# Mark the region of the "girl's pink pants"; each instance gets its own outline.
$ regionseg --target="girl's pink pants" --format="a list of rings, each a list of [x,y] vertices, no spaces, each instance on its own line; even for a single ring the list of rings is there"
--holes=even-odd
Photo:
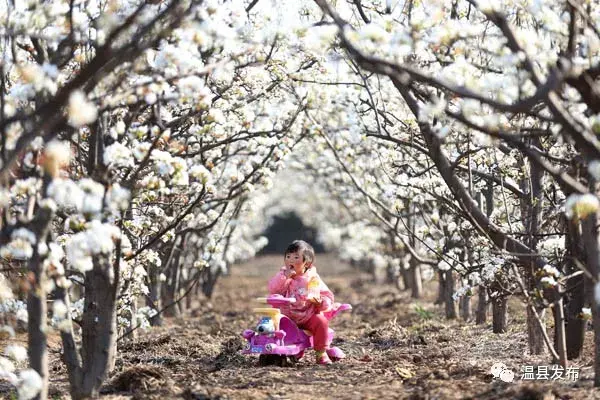
[[[329,322],[324,315],[319,313],[312,316],[307,322],[303,324],[300,328],[308,330],[313,334],[314,348],[317,351],[324,351],[327,347],[328,328]]]

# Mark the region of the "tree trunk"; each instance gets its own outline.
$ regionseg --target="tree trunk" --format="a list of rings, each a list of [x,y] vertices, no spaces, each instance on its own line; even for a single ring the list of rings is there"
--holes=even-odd
[[[437,298],[434,304],[438,305],[440,304],[444,304],[445,300],[445,275],[443,271],[439,270],[437,271],[438,277],[438,293]]]
[[[400,272],[402,281],[404,286],[404,290],[408,290],[412,288],[412,286],[410,274],[409,269],[405,268],[405,267],[404,263],[400,268]]]
[[[554,303],[554,320],[555,322],[554,339],[555,344],[554,345],[559,357],[560,364],[565,368],[567,367],[567,360],[566,343],[565,332],[564,315],[563,300],[561,296],[557,296],[557,299]]]
[[[168,257],[167,284],[162,286],[165,287],[162,305],[166,305],[174,303],[179,298],[179,294],[182,280],[182,274],[180,262],[182,251],[185,248],[188,236],[184,235],[180,239],[180,248],[177,247],[177,240],[175,240],[174,245]],[[179,302],[174,304],[170,308],[165,309],[164,314],[167,317],[177,317],[181,315],[182,308],[184,305]]]
[[[409,264],[408,275],[410,283],[411,293],[411,297],[418,299],[423,297],[423,291],[421,275],[419,262],[416,258],[411,256],[409,260]],[[412,233],[416,231],[416,218],[414,217],[415,211],[415,205],[411,200],[407,200],[407,209],[410,211],[407,219],[407,223]],[[409,239],[410,245],[413,249],[417,250],[418,244],[414,235],[411,235]]]
[[[457,318],[456,302],[453,297],[455,290],[455,282],[454,275],[452,270],[444,271],[444,279],[445,285],[444,289],[445,297],[444,301],[445,305],[445,313],[447,319],[453,319]]]
[[[192,302],[194,298],[198,298],[198,296],[191,296],[190,293],[185,298],[185,304],[186,310],[191,310],[192,308]]]
[[[181,266],[179,270],[179,281],[177,287],[177,291],[175,296],[175,300],[182,298],[189,284],[193,281],[192,276],[196,276],[191,269],[192,268]],[[178,315],[183,315],[188,308],[189,303],[187,299],[186,301],[179,301],[174,305],[177,309]]]
[[[138,326],[137,317],[138,310],[137,303],[135,297],[130,305],[129,331],[130,330],[135,328]],[[136,329],[132,331],[127,335],[127,340],[129,340],[134,341],[138,336],[138,330]]]
[[[43,266],[44,256],[40,255],[38,251],[38,243],[45,243],[49,232],[50,224],[54,213],[48,208],[40,208],[36,217],[32,222],[32,228],[36,238],[33,254],[29,264],[30,282],[31,286],[28,292],[27,299],[28,322],[27,326],[28,332],[28,354],[30,367],[38,373],[42,379],[42,387],[35,399],[46,399],[48,394],[48,382],[49,378],[48,369],[47,336],[47,306],[46,299],[47,295],[45,288],[46,273]]]
[[[158,311],[162,308],[161,293],[161,289],[162,283],[160,280],[161,269],[153,266],[149,272],[149,293],[146,299],[146,305]],[[151,326],[162,326],[163,322],[162,317],[162,313],[158,313],[158,314],[151,318],[150,321]]]
[[[109,346],[109,356],[108,369],[108,373],[113,373],[116,367],[116,363],[118,347],[117,341],[118,335],[114,334],[111,339],[111,342]],[[117,333],[118,331],[117,315],[116,310],[114,311],[111,322],[113,332]],[[130,338],[133,339],[137,336],[137,330],[130,333]],[[132,308],[133,313],[137,311]]]
[[[521,182],[521,188],[527,194],[527,198],[522,198],[521,203],[522,214],[524,217],[524,222],[528,235],[526,242],[529,248],[536,249],[538,240],[537,237],[539,230],[542,214],[542,207],[543,197],[541,181],[543,177],[543,170],[535,163],[530,160],[529,165],[530,172],[528,181],[526,176]],[[527,317],[528,339],[530,354],[535,355],[545,354],[547,350],[546,344],[544,340],[544,331],[545,327],[540,325],[531,309],[527,307]],[[523,263],[525,274],[526,288],[531,294],[537,288],[537,268],[534,262]],[[536,307],[535,310],[538,314],[541,320],[544,322],[545,310],[540,307]],[[544,149],[539,139],[533,139],[533,143],[537,148]],[[525,165],[523,169],[525,172]]]
[[[82,349],[83,375],[81,385],[72,393],[73,399],[82,399],[96,396],[109,370],[110,356],[114,349],[116,341],[116,331],[113,321],[116,313],[115,296],[115,278],[111,263],[106,255],[94,258],[94,268],[85,275],[85,290],[84,311],[82,319]]]
[[[594,387],[600,387],[600,300],[598,295],[595,295],[592,310],[594,333],[595,352],[594,365]],[[595,283],[595,291],[600,293],[600,283]],[[596,279],[598,279],[598,272],[595,273]]]
[[[478,302],[476,314],[476,324],[485,324],[487,320],[489,308],[489,298],[487,288],[484,282],[478,286]],[[481,209],[485,208],[485,212],[488,218],[490,217],[494,209],[494,183],[490,180],[488,183],[487,188],[481,193],[477,200],[477,201]]]
[[[214,291],[214,288],[217,281],[222,272],[221,267],[215,270],[211,267],[207,267],[203,272],[202,287],[202,292],[207,298],[211,298]]]
[[[395,286],[398,290],[399,291],[403,291],[408,289],[408,288],[405,283],[405,281],[402,275],[401,270],[398,270],[397,273],[394,278],[394,282]]]
[[[390,263],[386,269],[386,283],[389,284],[396,284],[396,276],[397,274],[393,265]]]
[[[580,275],[568,280],[567,285],[569,287],[573,286],[576,288],[571,292],[569,302],[566,308],[566,340],[567,358],[570,360],[579,357],[583,348],[585,333],[586,321],[581,316],[582,309],[584,305],[584,292],[583,288],[584,284],[584,277]]]
[[[460,299],[460,313],[461,317],[464,321],[468,321],[471,319],[472,315],[472,309],[471,296],[466,294],[464,294]]]
[[[460,312],[461,318],[466,322],[472,319],[472,298],[471,294],[464,293],[461,297],[459,302]],[[469,266],[474,264],[474,259],[473,254],[471,250],[467,248],[463,253],[463,260],[468,262]],[[470,292],[472,289],[472,280],[468,278],[466,284]],[[462,283],[465,284],[464,279],[462,279]]]
[[[581,318],[581,313],[584,306],[586,280],[583,275],[578,275],[571,278],[566,282],[566,287],[570,289],[565,293],[568,300],[565,317],[566,323],[566,343],[567,357],[569,360],[580,357],[583,347],[585,336],[585,331],[586,321]],[[567,251],[566,264],[565,270],[568,276],[580,270],[573,260],[585,261],[585,250],[581,244],[582,241],[580,235],[579,226],[571,221],[566,221],[567,233],[565,240],[565,247]]]
[[[484,324],[487,322],[488,306],[488,299],[487,290],[485,286],[482,284],[478,286],[478,299],[476,315],[476,324]]]
[[[528,306],[527,311],[527,318],[528,340],[530,354],[537,355],[544,354],[547,350],[545,342],[543,337],[542,328],[538,322],[532,310]],[[545,323],[545,309],[541,309],[536,307],[536,311],[541,320]]]
[[[179,290],[180,272],[180,264],[176,263],[171,264],[169,269],[170,273],[168,276],[167,285],[165,285],[164,302],[165,305],[172,304],[175,300],[177,296]],[[164,310],[164,317],[178,317],[180,314],[180,309],[178,304],[174,304],[174,305]]]
[[[71,313],[70,312],[71,306],[68,291],[61,287],[56,288],[56,298],[62,300],[68,309],[66,317],[67,321],[71,321],[68,326],[68,329],[62,329],[60,333],[64,350],[61,358],[64,362],[67,368],[68,376],[70,387],[71,396],[76,399],[75,394],[79,392],[81,386],[83,373],[81,357],[76,345]]]
[[[423,294],[423,288],[420,265],[417,259],[411,258],[410,263],[410,269],[409,271],[411,279],[411,297],[417,299],[422,298]]]
[[[374,281],[376,285],[381,285],[386,283],[387,281],[387,266],[385,267],[379,266],[374,264],[373,262],[372,271],[372,276]]]
[[[46,333],[47,329],[47,316],[46,293],[43,287],[41,280],[45,279],[41,264],[40,257],[33,257],[30,270],[34,275],[35,279],[29,292],[27,300],[28,320],[28,354],[30,367],[38,373],[42,379],[42,387],[39,393],[35,398],[45,400],[48,394],[48,364],[47,341]]]
[[[600,272],[600,247],[598,241],[598,233],[597,229],[598,217],[594,211],[582,221],[582,235],[586,251],[587,267],[592,276],[596,281],[594,288],[594,296],[592,296],[592,312],[594,332],[595,355],[594,364],[594,387],[600,387],[600,282],[599,278]]]
[[[153,266],[149,272],[149,282],[150,280],[149,294],[146,298],[146,305],[158,311],[162,309],[163,304],[170,304],[173,300],[174,295],[172,294],[166,299],[167,303],[163,303],[163,296],[161,295],[164,289],[160,277],[163,271],[172,271],[173,260],[178,247],[178,243],[180,238],[179,236],[174,239],[171,249],[166,257],[162,260],[161,267]],[[150,319],[151,326],[162,326],[163,322],[162,313],[159,313]],[[170,287],[166,287],[167,291],[170,291]],[[169,309],[164,312],[170,313]]]
[[[507,316],[508,312],[507,303],[507,298],[504,296],[498,296],[492,300],[492,319],[493,333],[505,333],[507,330]]]

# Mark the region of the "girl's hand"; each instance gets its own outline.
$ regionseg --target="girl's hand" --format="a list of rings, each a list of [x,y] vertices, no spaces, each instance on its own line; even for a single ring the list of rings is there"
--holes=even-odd
[[[323,300],[321,298],[311,297],[307,299],[308,301],[313,303],[318,306],[320,306],[323,302]]]
[[[295,272],[293,268],[285,268],[283,271],[284,275],[286,278],[290,278],[294,276],[295,274]]]

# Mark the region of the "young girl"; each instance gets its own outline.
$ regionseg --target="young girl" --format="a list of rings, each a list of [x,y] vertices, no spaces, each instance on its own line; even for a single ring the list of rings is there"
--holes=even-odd
[[[329,320],[335,307],[333,293],[320,278],[312,264],[314,260],[314,249],[306,241],[296,240],[289,245],[285,252],[284,259],[285,265],[269,282],[268,286],[270,294],[279,294],[285,297],[295,297],[296,303],[281,307],[281,312],[295,322],[302,329],[308,330],[313,334],[314,346],[317,355],[315,360],[319,364],[332,364],[327,352],[328,346],[327,340]]]

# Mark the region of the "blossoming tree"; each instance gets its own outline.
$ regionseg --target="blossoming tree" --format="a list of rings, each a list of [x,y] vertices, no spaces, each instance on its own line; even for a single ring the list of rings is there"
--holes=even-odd
[[[442,0],[429,2],[360,1],[342,2],[153,0],[26,2],[0,6],[3,33],[0,90],[0,253],[3,269],[0,292],[3,308],[27,319],[29,368],[16,373],[14,362],[25,360],[25,349],[12,345],[0,360],[0,373],[15,385],[21,398],[46,398],[48,377],[46,338],[49,324],[60,331],[73,398],[94,396],[114,363],[118,337],[133,335],[137,328],[160,322],[161,314],[183,310],[183,298],[201,289],[207,296],[230,263],[253,256],[264,243],[259,233],[269,218],[283,211],[298,210],[306,225],[319,227],[322,244],[350,260],[366,261],[376,270],[392,270],[418,298],[422,279],[437,274],[447,317],[457,317],[456,298],[464,319],[471,318],[470,297],[478,290],[477,322],[484,321],[491,296],[494,332],[506,331],[506,297],[517,293],[527,302],[529,349],[534,354],[548,349],[564,364],[582,351],[585,305],[592,306],[596,344],[600,343],[600,274],[597,225],[599,201],[595,189],[600,174],[599,113],[597,92],[600,8],[596,3],[543,1],[533,3]],[[553,304],[555,341],[547,336],[544,311]],[[600,354],[596,353],[596,386],[600,385]],[[51,321],[47,321],[47,294],[52,294]]]
[[[540,352],[542,337],[553,351],[541,322],[542,300],[555,303],[559,357],[565,362],[564,331],[561,324],[563,294],[555,279],[559,274],[536,249],[545,228],[554,236],[558,225],[542,226],[542,218],[557,216],[552,207],[570,194],[566,207],[568,219],[584,220],[582,227],[587,243],[585,247],[589,285],[597,286],[597,233],[585,219],[596,221],[597,195],[586,194],[594,180],[598,144],[594,134],[595,94],[590,90],[597,75],[598,45],[597,5],[580,6],[549,1],[526,5],[510,2],[499,3],[477,2],[436,2],[428,5],[411,3],[406,6],[355,1],[355,10],[343,7],[336,9],[328,2],[318,0],[318,4],[339,29],[340,45],[362,69],[387,77],[413,115],[413,125],[419,132],[429,157],[449,188],[465,219],[498,250],[521,268],[514,275],[528,301],[530,351]],[[466,165],[469,173],[466,178],[457,167],[461,164],[449,150],[458,142],[468,146],[483,134],[479,144],[491,144],[503,151],[516,150],[521,182],[516,203],[503,199],[506,221],[517,214],[524,229],[503,229],[482,211],[471,190],[472,163]],[[545,207],[544,190],[558,194]],[[600,356],[596,356],[596,385],[600,385]],[[594,296],[593,315],[597,318],[600,299]],[[564,265],[570,279],[581,275]],[[600,342],[600,328],[595,322],[596,342]],[[574,157],[582,157],[582,166],[574,165]],[[552,288],[542,294],[540,283]],[[543,186],[544,177],[551,180],[547,187]],[[580,289],[571,296],[578,297],[584,292]],[[567,164],[572,169],[565,171],[559,167]],[[539,282],[539,275],[547,276]]]

